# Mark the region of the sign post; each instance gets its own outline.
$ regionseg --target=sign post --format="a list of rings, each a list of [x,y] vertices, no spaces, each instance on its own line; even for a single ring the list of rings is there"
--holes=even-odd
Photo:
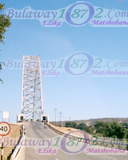
[[[11,129],[10,124],[9,124],[6,122],[1,122],[0,125],[0,136],[2,136],[2,140],[1,153],[1,160],[3,160],[4,148],[4,136],[6,136],[10,133]]]

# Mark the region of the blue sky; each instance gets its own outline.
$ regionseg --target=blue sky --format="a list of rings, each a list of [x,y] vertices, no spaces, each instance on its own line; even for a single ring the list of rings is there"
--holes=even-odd
[[[23,55],[40,55],[41,61],[48,60],[58,60],[73,54],[78,51],[83,51],[88,53],[93,56],[108,59],[128,60],[128,49],[127,40],[128,34],[127,27],[114,28],[116,27],[95,28],[89,25],[78,27],[71,26],[65,23],[60,27],[43,27],[38,20],[16,20],[12,19],[10,28],[5,35],[4,45],[0,43],[0,61],[10,58],[18,60],[22,59]],[[59,77],[42,77],[43,85],[43,90],[44,110],[45,114],[49,114],[51,120],[54,120],[54,108],[57,108],[57,120],[59,120],[59,112],[62,111],[62,120],[69,120],[70,116],[72,120],[109,117],[128,117],[128,87],[127,83],[128,79],[127,77],[93,77],[86,75],[75,77],[64,73]],[[3,69],[0,73],[0,77],[4,80],[4,85],[0,84],[0,111],[9,111],[11,115],[11,121],[16,121],[16,114],[21,113],[22,75],[22,69]],[[76,0],[45,0],[41,1],[33,0],[8,0],[1,0],[5,5],[5,9],[11,8],[22,9],[27,6],[29,6],[33,9],[38,10],[55,10],[66,7],[71,4],[77,2]],[[120,0],[87,0],[93,5],[108,9],[115,8],[121,10],[128,10],[128,1],[126,0],[118,1]]]

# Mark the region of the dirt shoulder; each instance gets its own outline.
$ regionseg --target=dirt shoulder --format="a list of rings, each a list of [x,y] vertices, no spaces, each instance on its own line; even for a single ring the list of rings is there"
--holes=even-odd
[[[49,124],[50,126],[62,132],[69,134],[70,133],[70,135],[73,135],[73,136],[80,137],[80,138],[84,138],[83,131],[77,129],[74,129],[74,128],[69,128],[69,127],[59,127],[54,125],[55,125]],[[89,137],[92,137],[89,134],[84,132],[85,134],[87,134]],[[71,132],[71,133],[70,132]]]
[[[21,128],[22,124],[21,123],[19,124],[14,124],[10,123],[11,129],[10,133],[8,133],[10,134],[5,137],[6,139],[6,137],[10,139],[14,138],[18,140],[20,136],[21,132]],[[4,158],[2,159],[7,160],[8,160],[9,155],[11,154],[14,148],[15,147],[10,146],[12,147],[8,146],[5,146],[7,147],[4,147]],[[1,146],[2,138],[0,135],[0,156],[1,154]],[[0,159],[1,160],[1,156]]]

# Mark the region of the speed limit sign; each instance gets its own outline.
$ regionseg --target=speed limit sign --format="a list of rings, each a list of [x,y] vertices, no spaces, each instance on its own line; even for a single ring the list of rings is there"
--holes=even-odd
[[[6,136],[10,133],[11,129],[11,127],[9,123],[5,122],[1,122],[0,125],[0,136]]]

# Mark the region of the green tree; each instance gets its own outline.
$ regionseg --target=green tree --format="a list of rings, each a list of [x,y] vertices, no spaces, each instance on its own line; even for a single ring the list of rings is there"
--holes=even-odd
[[[116,136],[117,136],[117,138],[121,139],[126,137],[126,133],[127,131],[123,126],[123,125],[116,122],[112,122],[111,125],[112,131],[113,131],[112,135],[109,136],[113,136],[111,137]]]
[[[76,122],[72,122],[72,128],[77,128],[77,123]]]
[[[66,122],[65,125],[65,127],[77,128],[77,123],[75,122]]]
[[[96,132],[97,133],[103,135],[105,137],[106,137],[106,133],[107,123],[105,122],[100,121],[96,122],[94,126],[95,126]]]
[[[0,71],[2,69],[2,65],[6,65],[5,64],[4,62],[0,62]],[[0,83],[1,81],[3,83],[2,79],[0,79]]]
[[[123,127],[127,129],[128,129],[128,123],[124,122],[126,123],[122,123]]]
[[[3,42],[4,37],[5,39],[4,34],[6,33],[6,29],[10,27],[10,21],[9,17],[5,16],[4,14],[0,14],[0,42],[4,43]],[[4,5],[2,4],[0,4],[0,10],[1,12],[4,8]]]
[[[10,19],[6,16],[4,14],[0,14],[0,42],[3,43],[3,39],[5,38],[4,35],[6,33],[6,29],[9,28],[11,23],[10,24]],[[4,8],[4,5],[2,4],[0,4],[0,10],[1,12]],[[4,65],[4,63],[2,62],[0,62],[0,71],[2,69],[2,65]],[[1,78],[0,80],[2,82],[3,82]]]
[[[80,123],[79,125],[78,123],[77,129],[83,130],[91,134],[94,134],[94,130],[95,130],[94,126],[88,126],[84,123]]]
[[[80,123],[77,128],[81,130],[84,130],[86,126],[86,124],[84,123]]]
[[[128,130],[121,124],[120,124],[116,122],[107,123],[105,122],[96,122],[95,126],[94,124],[96,131],[96,133],[102,135],[104,137],[111,137],[115,138],[116,137],[120,139],[128,137],[127,136]]]
[[[71,122],[66,122],[65,125],[65,127],[71,127]]]

